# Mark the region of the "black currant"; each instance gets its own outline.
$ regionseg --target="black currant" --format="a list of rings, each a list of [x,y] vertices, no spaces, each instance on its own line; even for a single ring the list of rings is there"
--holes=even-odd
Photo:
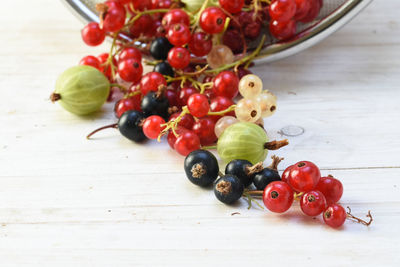
[[[158,92],[150,92],[145,96],[143,98],[141,102],[141,108],[145,116],[156,115],[158,115],[164,118],[164,119],[168,119],[168,112],[169,104],[168,100],[164,95],[163,91],[159,90]]]
[[[237,201],[242,195],[244,191],[244,186],[240,179],[237,176],[229,174],[226,174],[218,179],[214,184],[214,193],[218,200],[222,202],[227,204],[231,204]]]
[[[219,171],[219,167],[218,162],[215,156],[211,152],[204,150],[195,150],[188,155],[185,159],[184,164],[184,168],[186,175],[190,181],[194,184],[201,186],[207,186],[213,183],[218,176]]]
[[[160,74],[172,77],[176,76],[175,75],[175,73],[172,67],[166,62],[160,62],[155,66],[153,71],[156,72],[160,73]]]
[[[157,60],[163,60],[167,59],[168,55],[168,53],[173,47],[173,45],[169,42],[167,38],[163,37],[159,37],[152,41],[152,42],[150,46],[150,53],[153,58]]]
[[[272,182],[281,180],[277,167],[278,165],[283,159],[276,156],[272,156],[273,161],[270,166],[264,169],[260,172],[255,174],[253,181],[253,183],[258,190],[264,190],[266,186]]]
[[[225,174],[230,174],[234,175],[238,177],[245,187],[249,186],[253,181],[254,176],[255,174],[263,169],[262,164],[263,163],[259,163],[253,166],[253,164],[247,160],[243,160],[237,159],[238,160],[233,160],[229,162],[225,169]]]
[[[141,125],[142,122],[145,118],[144,114],[141,112],[133,110],[129,110],[122,114],[118,121],[118,128],[121,134],[125,137],[135,142],[140,142],[145,141],[146,137],[143,132]]]

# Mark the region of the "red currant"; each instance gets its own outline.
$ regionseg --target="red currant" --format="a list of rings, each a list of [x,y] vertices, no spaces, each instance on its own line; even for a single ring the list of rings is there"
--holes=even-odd
[[[208,103],[208,99],[205,95],[198,93],[196,93],[191,95],[188,99],[187,105],[189,110],[192,115],[198,118],[200,118],[206,116],[210,108],[209,101]]]
[[[231,49],[233,53],[241,53],[239,52],[243,51],[244,43],[242,38],[238,30],[234,29],[230,29],[232,30],[227,30],[224,34],[222,40],[223,40],[223,44],[227,46]]]
[[[263,196],[263,200],[264,204],[270,211],[278,213],[282,213],[288,210],[291,206],[294,200],[294,194],[292,189],[286,182],[276,181],[271,183],[264,189]]]
[[[147,95],[150,91],[158,91],[159,87],[162,86],[167,86],[167,84],[166,80],[163,75],[157,72],[150,72],[146,74],[141,78],[139,86],[140,86],[140,90],[143,96]]]
[[[300,206],[303,213],[309,216],[316,216],[320,214],[325,210],[327,206],[325,197],[324,196],[320,191],[315,190],[307,192],[303,195],[300,202]]]
[[[311,0],[295,0],[296,4],[296,13],[294,17],[294,20],[298,21],[303,19],[307,16],[309,11],[311,7]]]
[[[188,131],[185,131],[178,137],[177,138],[174,145],[175,150],[180,154],[184,156],[186,156],[192,151],[200,149],[200,140],[198,136],[192,131],[190,130],[186,130]]]
[[[154,22],[151,16],[146,14],[143,14],[145,15],[141,15],[129,28],[129,31],[133,38],[137,38],[141,36],[142,34],[144,35],[148,35],[149,32],[153,31]]]
[[[292,37],[296,34],[297,26],[296,28],[296,23],[294,20],[290,20],[286,22],[281,22],[274,20],[272,21],[271,21],[269,26],[270,32],[273,36],[279,40],[285,40]]]
[[[245,0],[219,0],[219,2],[220,6],[226,10],[230,13],[234,14],[240,12],[242,9],[244,5]]]
[[[231,105],[234,105],[234,103],[231,99],[226,97],[218,96],[219,97],[212,98],[210,104],[210,109],[212,112],[216,112],[221,111],[228,109]],[[215,121],[213,122],[217,122],[222,116],[217,115],[215,116],[209,116]],[[231,116],[235,117],[235,115],[234,111],[227,113],[223,116]]]
[[[134,84],[140,81],[143,72],[143,68],[141,63],[136,60],[132,58],[128,58],[128,59],[121,61],[118,65],[118,72],[121,78],[125,81],[134,83]]]
[[[290,172],[288,179],[288,184],[295,190],[299,192],[306,192],[310,191],[314,189],[318,183],[321,177],[319,168],[313,163],[308,161],[302,161],[295,164],[291,167]]]
[[[166,127],[161,125],[165,124],[165,120],[161,117],[157,115],[153,115],[146,118],[143,124],[143,132],[147,138],[152,139],[157,139],[162,130]]]
[[[347,217],[347,214],[345,210],[341,205],[336,204],[332,204],[327,207],[323,214],[323,219],[325,223],[329,226],[333,228],[338,228],[343,225]]]
[[[152,4],[151,0],[132,0],[130,5],[128,5],[128,9],[133,13],[135,12],[133,11],[143,11],[147,9],[151,9],[152,5]]]
[[[115,1],[109,1],[105,2],[108,7],[108,9],[104,16],[103,25],[103,29],[107,32],[116,32],[118,31],[124,26],[126,17],[126,13],[125,9],[122,5]]]
[[[215,123],[212,119],[208,117],[204,117],[196,121],[193,126],[192,129],[197,135],[199,137],[201,145],[210,145],[216,142],[217,138],[214,131],[215,127]]]
[[[136,95],[131,97],[122,99],[117,102],[116,103],[114,107],[114,111],[117,118],[118,118],[124,113],[127,111],[131,110],[135,110],[140,111],[141,109],[140,107],[141,97],[140,95]]]
[[[208,7],[201,13],[199,23],[200,26],[206,33],[213,34],[221,33],[223,31],[226,17],[225,13],[218,7]]]
[[[310,7],[307,14],[304,18],[298,20],[301,22],[306,23],[307,23],[311,22],[316,19],[320,11],[322,4],[323,3],[319,0],[310,0]]]
[[[172,130],[169,131],[167,137],[167,141],[169,145],[172,149],[176,149],[174,148],[177,137],[184,133],[185,132],[189,130],[183,127],[178,126],[175,130],[175,133],[178,135],[176,136]]]
[[[343,186],[341,182],[337,179],[331,176],[327,176],[329,177],[321,177],[321,178],[315,189],[318,190],[323,193],[326,199],[328,204],[334,203],[338,202],[341,198],[343,193]]]
[[[101,65],[99,70],[110,80],[112,80],[112,73],[111,66],[107,61],[109,57],[109,54],[107,53],[103,53],[97,56],[99,57],[97,57],[99,60]],[[115,58],[113,56],[112,61],[114,66],[118,65],[117,64],[117,62]],[[115,70],[115,74],[117,71],[118,70]]]
[[[199,57],[207,55],[211,50],[212,48],[212,41],[210,35],[207,34],[203,32],[197,32],[192,35],[191,39],[188,44],[190,51],[195,55]]]
[[[171,7],[172,3],[172,1],[170,0],[151,0],[152,4],[152,9],[169,9]]]
[[[131,58],[135,59],[136,61],[141,62],[142,58],[142,54],[141,54],[140,50],[134,47],[126,47],[128,48],[124,48],[119,54],[119,58],[118,56],[119,62],[120,62],[126,59]]]
[[[185,48],[181,47],[175,47],[171,49],[168,54],[168,61],[171,66],[176,69],[181,69],[185,68],[189,65],[190,61],[190,55],[189,51]]]
[[[165,14],[162,20],[162,25],[167,29],[172,25],[180,23],[185,25],[188,26],[190,25],[190,19],[187,13],[181,9],[171,9]]]
[[[100,64],[101,64],[98,58],[90,55],[85,57],[80,60],[79,65],[82,65],[91,66],[97,69],[100,69]]]
[[[182,46],[186,44],[190,41],[191,35],[190,30],[188,26],[180,23],[181,24],[175,24],[170,27],[168,31],[166,36],[170,43],[176,46]]]
[[[192,129],[193,126],[195,122],[194,117],[190,114],[185,114],[181,119],[178,124],[178,126],[188,129]],[[177,112],[175,113],[174,113],[170,116],[169,121],[175,120],[181,113],[182,112]]]
[[[178,95],[176,91],[171,89],[168,89],[166,92],[166,96],[168,100],[168,102],[171,108],[172,107],[180,107],[178,99]]]
[[[195,89],[191,87],[185,87],[180,90],[180,91],[178,100],[181,107],[187,105],[188,100],[191,95],[196,93],[199,92]]]
[[[291,165],[287,167],[282,174],[281,179],[284,182],[288,183],[289,175],[290,175],[290,171],[293,166],[294,165]]]
[[[284,22],[288,21],[293,18],[296,12],[296,1],[294,0],[274,0],[269,7],[269,14],[272,20],[276,20],[280,22]]]
[[[104,42],[105,36],[105,31],[101,29],[100,30],[99,24],[95,22],[91,22],[85,26],[81,32],[82,38],[85,43],[90,46],[95,46],[99,45]]]
[[[235,74],[236,73],[234,73],[230,71],[224,71],[220,73],[214,78],[214,82],[213,91],[216,96],[223,96],[229,98],[234,98],[238,93],[238,88],[239,80]]]

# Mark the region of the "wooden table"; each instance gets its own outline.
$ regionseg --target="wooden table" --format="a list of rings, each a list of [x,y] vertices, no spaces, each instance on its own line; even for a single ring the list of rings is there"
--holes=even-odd
[[[68,67],[74,65],[85,55],[106,51],[107,45],[94,49],[84,46],[80,38],[81,23],[58,1],[43,0],[31,1],[16,0],[3,2],[1,15],[0,118],[1,132],[0,147],[0,266],[257,266],[400,266],[400,256],[400,47],[399,0],[376,1],[351,23],[320,44],[300,54],[273,64],[256,66],[253,71],[262,77],[267,87],[277,94],[279,101],[276,115],[264,121],[271,138],[280,137],[278,131],[286,125],[302,126],[306,132],[301,136],[289,138],[291,145],[275,153],[286,158],[280,168],[306,158],[320,165],[323,175],[332,174],[342,180],[345,190],[341,203],[352,208],[353,213],[362,217],[371,209],[375,222],[368,228],[350,221],[340,230],[332,230],[316,219],[302,216],[297,203],[288,213],[280,216],[255,208],[248,210],[245,200],[234,206],[221,205],[209,190],[197,188],[187,181],[183,171],[183,158],[170,150],[165,142],[136,145],[124,139],[114,130],[105,131],[92,141],[85,140],[85,134],[97,127],[115,121],[109,104],[100,112],[89,118],[79,118],[68,113],[48,100],[58,74]]]

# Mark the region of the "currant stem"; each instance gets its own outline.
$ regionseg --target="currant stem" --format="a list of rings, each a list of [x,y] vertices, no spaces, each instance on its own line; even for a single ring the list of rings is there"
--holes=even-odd
[[[212,149],[216,149],[218,147],[215,145],[213,146],[202,146],[201,149],[208,150]]]
[[[245,192],[243,193],[249,194],[253,196],[262,196],[263,194],[263,190],[245,190]]]
[[[284,161],[284,158],[279,158],[278,156],[274,155],[272,156],[271,157],[272,161],[273,160],[270,166],[269,166],[266,168],[272,169],[277,171],[279,169],[277,168],[279,164],[283,159]]]
[[[123,93],[127,93],[128,91],[128,89],[124,86],[120,84],[116,83],[111,83],[110,86],[112,87],[116,87],[120,89]]]
[[[246,174],[249,176],[259,172],[263,170],[263,162],[258,162],[258,163],[252,166],[247,166],[245,172],[246,170]]]
[[[278,141],[275,140],[270,142],[268,142],[264,144],[264,148],[270,150],[276,150],[280,148],[289,144],[288,140],[286,139]]]
[[[237,105],[231,105],[231,106],[224,110],[215,112],[208,112],[207,116],[208,115],[217,116],[221,116],[234,110],[235,110],[236,106]]]
[[[368,227],[373,221],[373,218],[369,210],[366,216],[369,220],[368,222],[351,214],[351,210],[349,206],[347,206],[348,211],[347,214],[347,219],[351,220],[364,225]]]
[[[86,136],[87,139],[89,139],[96,133],[102,130],[109,128],[116,128],[114,129],[118,128],[118,124],[116,123],[108,125],[107,125],[99,128],[95,130]]]
[[[248,200],[248,208],[249,210],[252,206],[252,202],[254,202],[257,206],[263,210],[264,210],[264,207],[258,203],[259,202],[255,200],[249,192],[251,191],[246,191],[244,192],[243,193],[243,197],[246,197]]]

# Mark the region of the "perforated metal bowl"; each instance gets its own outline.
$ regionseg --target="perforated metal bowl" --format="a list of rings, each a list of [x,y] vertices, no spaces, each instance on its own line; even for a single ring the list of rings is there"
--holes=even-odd
[[[284,58],[302,51],[314,45],[336,31],[343,26],[353,18],[369,4],[373,0],[324,0],[324,5],[317,19],[314,21],[300,27],[296,36],[288,41],[282,42],[278,42],[271,40],[269,44],[264,48],[260,54],[261,58],[260,61],[267,62],[272,62]],[[96,3],[103,2],[105,0],[62,0],[67,6],[71,8],[78,17],[85,22],[92,21],[98,21],[98,16],[95,10]]]

